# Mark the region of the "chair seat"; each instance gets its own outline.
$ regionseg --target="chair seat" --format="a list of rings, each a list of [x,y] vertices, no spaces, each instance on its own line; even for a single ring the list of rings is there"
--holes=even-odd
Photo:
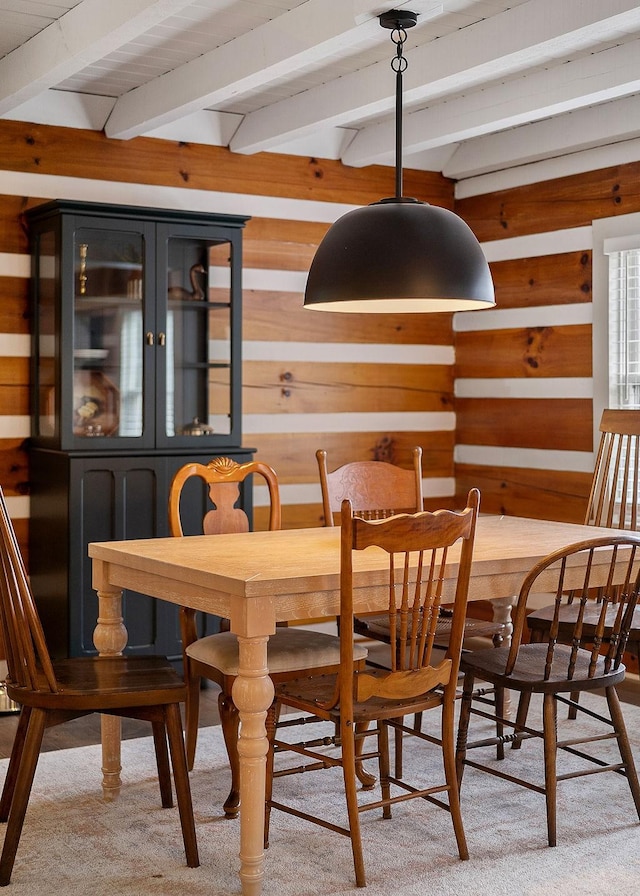
[[[141,656],[117,656],[113,657],[80,657],[53,662],[53,666],[59,689],[58,693],[50,693],[43,676],[38,691],[21,688],[7,681],[7,694],[18,703],[26,705],[46,706],[48,699],[59,709],[68,704],[70,708],[91,711],[95,708],[104,711],[107,705],[114,709],[136,706],[155,706],[184,701],[185,689],[184,681],[165,657]]]
[[[267,649],[269,671],[274,674],[339,665],[340,661],[340,642],[338,637],[324,633],[291,627],[278,629],[269,638]],[[223,675],[238,676],[239,668],[238,644],[236,635],[231,632],[220,632],[197,640],[187,647],[186,652],[191,659],[218,669]],[[354,660],[366,660],[367,650],[361,645],[354,643]]]
[[[527,625],[531,630],[540,631],[547,631],[553,619],[555,606],[552,604],[531,612],[527,616]],[[595,630],[600,615],[601,605],[595,601],[590,601],[585,607],[583,619],[583,632],[587,637],[591,630]],[[579,601],[574,603],[562,605],[559,612],[560,634],[563,627],[568,627],[572,633],[577,618],[579,607]],[[640,638],[640,607],[636,607],[629,636],[629,640],[636,641]],[[617,609],[616,606],[610,605],[607,610],[606,618],[609,628],[613,623]]]
[[[387,613],[361,617],[354,617],[354,629],[357,633],[369,636],[388,643],[390,635],[389,617]],[[468,617],[465,617],[464,638],[491,637],[504,633],[505,624]],[[447,646],[451,634],[452,616],[446,611],[441,611],[436,624],[435,643]]]
[[[356,722],[360,722],[400,717],[406,715],[412,715],[441,705],[443,701],[443,692],[439,690],[415,697],[403,699],[373,696],[364,702],[353,701],[353,717]],[[302,677],[282,683],[276,687],[276,696],[286,704],[307,711],[322,714],[318,707],[322,704],[330,704],[337,686],[337,674],[326,674],[307,678]],[[383,678],[387,676],[389,671],[367,667],[366,674]],[[339,722],[340,708],[336,706],[326,714]]]
[[[539,693],[552,692],[570,692],[580,689],[596,689],[615,685],[624,679],[626,670],[622,664],[615,670],[605,671],[605,658],[598,660],[593,676],[589,678],[589,667],[591,660],[591,651],[578,649],[573,679],[567,679],[567,671],[571,649],[568,645],[555,645],[553,664],[549,675],[546,679],[544,674],[548,648],[547,643],[520,644],[514,671],[508,676],[504,674],[509,651],[509,647],[470,652],[462,656],[460,667],[462,672],[473,671],[477,677],[497,683],[509,688]]]

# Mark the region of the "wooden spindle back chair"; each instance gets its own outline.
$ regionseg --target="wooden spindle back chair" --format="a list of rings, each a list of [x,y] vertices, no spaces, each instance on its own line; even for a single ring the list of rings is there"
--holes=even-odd
[[[588,525],[634,531],[638,529],[640,497],[640,410],[624,410],[604,409],[599,427],[601,435],[584,523]],[[532,641],[543,640],[548,636],[556,606],[550,605],[531,611],[527,621]],[[579,607],[569,599],[562,609],[560,617],[556,619],[558,639],[566,643],[571,640]],[[595,636],[601,608],[598,604],[598,590],[591,594],[594,599],[581,608],[582,635],[585,640],[591,635]],[[627,649],[640,666],[640,607],[636,612],[629,631]],[[603,637],[605,644],[609,636],[609,627],[605,626]],[[572,707],[571,716],[575,718],[575,711]]]
[[[327,453],[323,448],[316,451],[323,502],[324,521],[326,526],[334,526],[334,515],[340,512],[342,500],[349,499],[354,509],[354,515],[367,520],[382,519],[401,512],[415,513],[423,510],[422,461],[422,448],[418,445],[412,449],[412,467],[408,469],[383,461],[351,461],[329,472],[327,464]],[[506,623],[476,618],[468,614],[465,623],[465,638],[468,642],[473,638],[491,638],[496,647],[504,641]],[[386,614],[369,614],[354,616],[354,629],[357,634],[389,644],[389,621]],[[451,630],[451,615],[448,608],[442,607],[436,622],[436,643],[446,648]]]
[[[426,798],[450,810],[460,857],[468,856],[458,798],[454,756],[454,707],[479,498],[478,490],[470,491],[466,509],[461,514],[446,510],[397,515],[382,520],[368,521],[356,516],[349,500],[343,501],[341,519],[340,671],[336,674],[287,682],[276,687],[276,697],[281,704],[315,714],[340,730],[341,754],[337,755],[303,745],[289,743],[272,734],[274,748],[281,752],[288,750],[306,758],[305,771],[340,766],[343,772],[349,826],[343,828],[334,823],[335,807],[329,807],[324,818],[312,815],[305,804],[296,807],[273,798],[274,749],[270,750],[267,777],[267,835],[270,809],[276,808],[350,836],[357,886],[366,885],[358,814],[369,809],[382,808],[384,817],[391,817],[391,805],[410,798]],[[379,572],[371,574],[371,584],[388,590],[389,668],[356,669],[352,657],[352,636],[356,571],[360,551],[377,551],[381,558]],[[440,746],[444,767],[444,782],[409,782],[390,773],[388,729]],[[457,573],[449,575],[447,599],[453,602],[451,638],[444,658],[432,663],[438,609],[443,598],[447,563],[453,563]],[[382,799],[358,803],[356,786],[359,761],[377,757]],[[422,712],[441,707],[441,735],[439,739],[404,724],[404,715]],[[377,735],[377,748],[372,752],[363,752],[362,742],[371,735]],[[452,560],[450,550],[459,541],[460,554]],[[441,794],[447,794],[447,801],[439,802]]]
[[[45,729],[94,712],[147,720],[152,723],[162,805],[167,808],[173,805],[170,763],[170,752],[187,863],[192,868],[199,864],[196,836],[180,714],[180,704],[185,698],[184,683],[165,657],[83,657],[53,661],[48,651],[45,637],[3,493],[0,488],[0,617],[8,670],[6,685],[8,697],[21,707],[19,720],[0,802],[0,821],[7,823],[0,865],[0,887],[10,881]]]
[[[625,676],[623,657],[640,590],[640,535],[624,534],[584,540],[553,553],[536,564],[524,580],[514,612],[514,631],[510,648],[464,654],[460,669],[465,673],[457,749],[457,774],[461,783],[464,767],[468,765],[546,795],[548,844],[555,847],[557,838],[556,807],[557,781],[607,771],[622,772],[627,777],[637,813],[640,817],[640,788],[616,689]],[[530,774],[509,772],[496,764],[471,760],[468,755],[469,750],[495,745],[497,760],[505,760],[504,744],[510,742],[515,748],[531,737],[541,738],[544,746],[544,783],[532,782]],[[583,735],[557,740],[557,705],[562,702],[578,711],[583,709],[574,697],[582,691],[604,690],[609,716],[584,708],[585,715],[599,724]],[[555,596],[547,638],[536,642],[522,643],[530,594],[551,591]],[[496,736],[468,742],[469,721],[473,715],[496,722]],[[618,743],[621,762],[609,762],[585,751],[584,745],[608,740]],[[557,753],[564,750],[584,760],[583,767],[557,774]],[[558,635],[565,608],[570,598],[575,616],[571,637],[560,642]],[[541,693],[543,702],[541,728],[527,722],[530,697]],[[515,721],[505,718],[504,695],[506,689],[521,694]],[[593,589],[599,590],[598,616],[593,629],[585,624]],[[476,680],[490,683],[494,689],[493,701],[474,691]],[[505,726],[514,732],[504,735]]]
[[[239,716],[232,697],[232,687],[238,673],[238,645],[236,635],[227,630],[202,637],[198,637],[196,613],[192,608],[180,607],[184,675],[187,688],[186,715],[186,746],[188,767],[193,768],[197,741],[201,679],[206,678],[220,685],[218,703],[221,725],[229,759],[232,779],[230,792],[224,804],[225,815],[232,817],[238,813],[240,800],[239,781],[240,773],[238,747]],[[201,483],[208,495],[207,508],[202,520],[202,534],[214,535],[250,531],[249,519],[244,510],[236,505],[240,495],[240,486],[255,475],[267,485],[270,500],[269,530],[279,529],[281,524],[281,506],[277,475],[269,465],[256,461],[239,464],[231,458],[217,456],[207,464],[188,463],[177,471],[170,486],[169,501],[169,522],[171,535],[182,537],[181,501],[185,485],[193,479]],[[268,659],[270,672],[274,681],[338,668],[339,656],[339,640],[330,634],[293,627],[279,627],[268,643]],[[363,662],[367,653],[365,647],[356,647],[357,657]]]

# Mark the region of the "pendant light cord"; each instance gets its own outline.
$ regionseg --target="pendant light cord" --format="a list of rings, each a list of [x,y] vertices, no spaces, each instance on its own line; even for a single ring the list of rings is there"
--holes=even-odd
[[[396,74],[396,106],[395,129],[395,146],[396,160],[395,183],[396,199],[401,199],[403,192],[402,130],[403,74],[407,67],[408,63],[406,58],[403,54],[403,47],[407,37],[407,32],[403,27],[397,26],[391,31],[391,39],[396,46],[396,55],[391,62],[391,68]]]

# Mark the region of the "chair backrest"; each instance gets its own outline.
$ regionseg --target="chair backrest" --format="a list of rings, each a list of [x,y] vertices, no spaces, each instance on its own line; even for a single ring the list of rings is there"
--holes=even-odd
[[[348,712],[352,698],[362,701],[372,697],[398,699],[418,697],[441,685],[455,693],[461,653],[473,547],[480,496],[478,489],[471,489],[466,508],[461,512],[445,510],[396,515],[383,520],[369,521],[356,516],[349,500],[343,501],[341,516],[341,588],[340,631],[341,645],[340,698],[341,713]],[[389,672],[367,672],[354,669],[352,636],[353,624],[354,569],[359,564],[358,553],[370,548],[384,552],[386,559],[381,569],[372,576],[388,595],[388,612],[390,628]],[[451,635],[445,658],[436,666],[431,665],[438,610],[442,599],[453,606]],[[449,548],[461,539],[460,558],[448,559]],[[449,577],[445,594],[445,569],[448,563],[457,570],[454,578]]]
[[[249,521],[244,509],[235,506],[240,494],[240,484],[253,474],[261,476],[268,486],[270,501],[269,530],[279,529],[281,525],[281,508],[277,476],[274,470],[265,463],[255,461],[239,464],[231,458],[217,456],[206,464],[196,463],[189,463],[180,468],[173,477],[169,493],[169,523],[171,536],[183,536],[183,528],[180,509],[182,492],[186,482],[196,476],[208,486],[208,496],[214,508],[205,513],[202,522],[202,534],[226,534],[249,531]]]
[[[26,690],[57,693],[58,687],[42,627],[28,581],[23,561],[2,489],[0,487],[0,619],[8,669],[7,680],[12,684]]]
[[[618,668],[622,662],[640,589],[640,535],[620,534],[589,539],[574,543],[543,558],[529,572],[522,585],[515,608],[512,612],[514,629],[505,674],[511,674],[516,662],[524,629],[529,595],[541,592],[552,592],[554,597],[554,612],[547,636],[545,680],[549,680],[554,662],[553,677],[560,673],[560,662],[566,662],[562,672],[569,681],[576,676],[591,678],[604,666],[604,671]],[[562,637],[562,646],[558,646],[559,624],[568,617],[574,620],[572,634]],[[594,605],[592,598],[595,592],[598,598],[596,623],[594,627],[589,611]],[[562,612],[568,603],[574,604],[571,615]]]
[[[412,513],[423,511],[422,468],[422,447],[414,447],[412,451],[413,466],[410,470],[382,461],[358,461],[347,463],[330,472],[327,468],[327,452],[321,448],[316,452],[322,493],[324,522],[326,526],[334,526],[334,514],[340,514],[343,500],[349,499],[356,515],[365,519],[380,519],[403,512]]]
[[[638,507],[640,500],[640,410],[621,410],[605,409],[602,415],[600,426],[601,435],[585,521],[587,525],[633,530],[638,530]]]

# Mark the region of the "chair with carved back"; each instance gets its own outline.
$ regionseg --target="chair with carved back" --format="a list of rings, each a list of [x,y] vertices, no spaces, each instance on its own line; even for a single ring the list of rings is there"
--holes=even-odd
[[[228,630],[198,638],[196,612],[190,608],[180,607],[180,617],[185,681],[187,689],[185,729],[188,767],[193,768],[197,740],[201,679],[206,678],[221,686],[218,701],[221,724],[231,770],[231,790],[224,804],[225,815],[232,817],[237,814],[239,807],[239,759],[237,747],[239,716],[232,698],[232,687],[238,673],[238,645],[236,635]],[[227,534],[250,531],[249,519],[244,510],[236,505],[240,495],[240,486],[252,476],[259,476],[268,488],[270,505],[268,526],[270,530],[280,529],[281,509],[278,481],[275,471],[265,463],[254,461],[241,464],[227,457],[217,457],[207,464],[189,463],[177,470],[170,487],[169,500],[169,525],[172,536],[183,537],[181,498],[186,498],[184,490],[188,482],[197,483],[206,490],[205,505],[211,508],[203,516],[201,533],[207,535]],[[313,674],[336,669],[340,661],[339,642],[334,635],[293,627],[279,627],[268,643],[268,660],[270,673],[274,682],[304,674]],[[367,652],[364,647],[355,646],[356,659],[363,662]]]
[[[470,652],[462,657],[461,666],[464,678],[456,757],[458,779],[461,784],[465,767],[469,766],[545,795],[548,845],[557,845],[557,784],[564,780],[611,771],[625,774],[639,818],[640,814],[640,787],[616,688],[625,677],[623,655],[640,588],[640,536],[627,533],[584,540],[552,553],[535,564],[523,582],[514,611],[514,628],[511,646],[495,650]],[[522,644],[529,596],[543,590],[555,594],[554,607],[547,639]],[[519,766],[516,759],[504,765],[504,743],[520,746],[526,755],[526,740],[538,737],[543,743],[543,773],[536,777],[523,754]],[[506,689],[518,694],[542,696],[541,722],[527,720],[530,699],[520,703],[515,721],[504,716],[504,694]],[[565,740],[558,730],[557,709],[560,702],[584,713],[585,730],[571,731]],[[570,594],[576,613],[571,642],[560,643],[556,635]],[[590,591],[596,586],[600,593],[599,618],[585,640],[583,621],[590,604]],[[479,727],[474,740],[468,740],[471,717],[491,721],[497,733],[489,736]],[[603,689],[604,698],[586,708],[571,698],[576,694]],[[493,700],[474,690],[477,678],[493,685]],[[495,759],[471,759],[469,753],[495,746]],[[603,749],[608,741],[617,744],[620,761],[612,760]],[[562,763],[558,774],[558,758],[570,755],[572,765]],[[606,651],[602,651],[607,628]],[[505,726],[514,733],[504,735]]]
[[[381,808],[383,817],[391,818],[391,806],[414,797],[449,810],[461,860],[468,857],[455,777],[454,712],[479,495],[477,489],[470,491],[466,509],[459,513],[446,510],[395,515],[385,519],[368,521],[357,516],[349,500],[343,500],[341,515],[341,565],[340,634],[342,658],[339,673],[281,683],[276,689],[276,698],[281,705],[313,713],[340,731],[340,755],[284,741],[279,731],[269,730],[272,747],[268,753],[266,837],[267,844],[272,809],[283,811],[350,837],[357,886],[366,886],[359,816],[364,811]],[[390,623],[388,667],[355,668],[352,658],[354,573],[361,550],[379,553],[380,565],[369,581],[387,591]],[[423,762],[418,763],[415,780],[408,781],[390,773],[389,729],[437,747],[442,757],[445,774],[436,774],[437,780],[426,780]],[[313,814],[303,792],[306,780],[314,781],[313,772],[338,766],[342,768],[348,819],[346,827],[337,823],[339,809],[330,802],[321,816]],[[444,591],[444,574],[450,548],[460,542],[456,577],[447,582],[447,600],[453,602],[451,635],[444,658],[433,656],[438,610]],[[303,766],[293,766],[289,772],[304,771],[299,800],[291,801],[275,793],[274,768],[275,756],[281,762],[285,751],[291,751]],[[358,760],[377,759],[381,799],[359,799],[356,784]],[[440,708],[440,736],[428,735],[404,725],[404,716]],[[361,745],[368,737],[376,740],[370,751]],[[313,793],[323,794],[320,781]]]
[[[623,530],[638,531],[640,500],[640,411],[604,409],[599,428],[601,434],[584,525],[603,526]],[[532,611],[526,619],[532,641],[538,641],[546,639],[556,610],[552,604]],[[558,639],[569,644],[579,608],[570,598],[563,608],[558,624]],[[594,634],[600,615],[597,589],[593,599],[584,607],[582,625],[583,640]],[[627,650],[640,664],[640,607],[635,614],[629,634]],[[610,628],[606,625],[603,637],[606,644],[610,635]],[[575,718],[575,710],[571,709],[571,716]]]
[[[94,712],[150,721],[154,739],[162,807],[173,806],[171,772],[172,767],[187,864],[196,868],[199,863],[196,835],[179,705],[185,698],[185,684],[165,657],[141,656],[80,657],[55,661],[50,656],[4,496],[0,488],[0,617],[8,670],[6,687],[9,698],[20,706],[20,714],[0,802],[0,821],[7,823],[0,864],[0,886],[9,885],[45,730]],[[55,792],[56,782],[52,779],[48,787]]]
[[[323,448],[316,451],[322,495],[324,524],[333,527],[336,515],[340,513],[342,501],[347,498],[351,501],[357,515],[364,519],[378,519],[402,512],[414,513],[423,510],[422,461],[422,448],[418,445],[412,449],[412,465],[410,470],[385,461],[351,461],[329,472],[327,464],[327,453]],[[505,637],[506,623],[477,619],[468,614],[465,623],[465,639],[478,638],[491,638],[495,646],[499,646]],[[389,643],[389,619],[385,613],[354,617],[355,632],[369,638]],[[437,622],[436,644],[446,648],[451,628],[451,611],[442,606]]]

